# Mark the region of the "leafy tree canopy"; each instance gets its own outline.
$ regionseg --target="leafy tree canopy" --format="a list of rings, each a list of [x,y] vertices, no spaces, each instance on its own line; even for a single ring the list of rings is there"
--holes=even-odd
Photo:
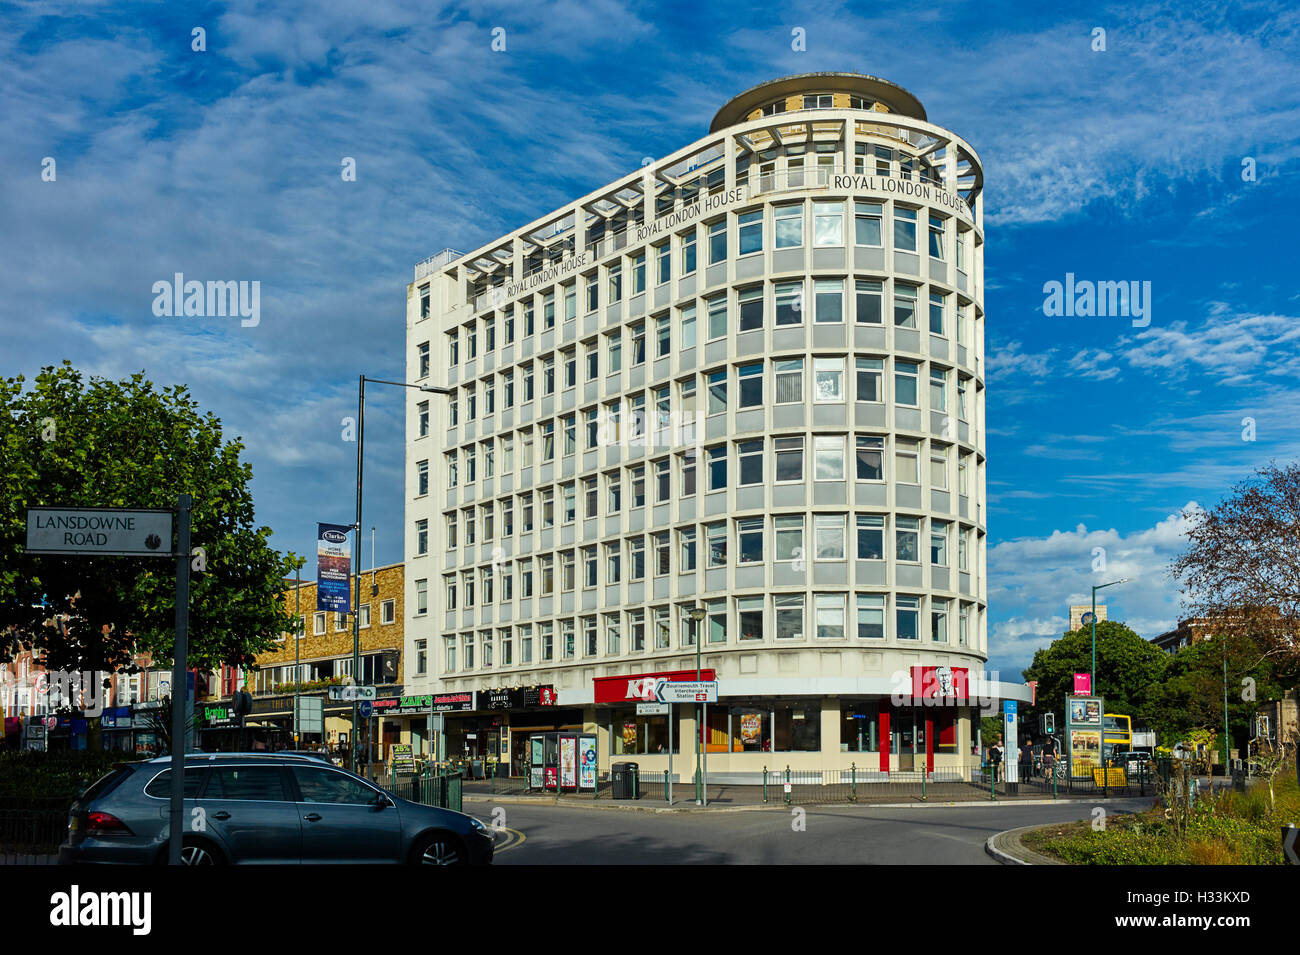
[[[1139,716],[1143,714],[1150,688],[1162,680],[1169,661],[1169,655],[1118,621],[1099,621],[1096,626],[1097,668],[1094,693],[1105,697],[1106,711]],[[1050,711],[1062,717],[1065,695],[1073,692],[1073,673],[1090,671],[1092,656],[1091,627],[1086,626],[1075,631],[1067,632],[1048,647],[1037,651],[1031,664],[1022,674],[1027,681],[1037,680],[1037,705],[1030,710],[1033,716]]]
[[[25,391],[23,376],[0,381],[0,601],[0,661],[24,649],[44,650],[49,669],[114,670],[131,663],[133,652],[151,652],[157,660],[171,659],[174,642],[175,559],[41,555],[25,554],[26,510],[34,506],[105,506],[171,509],[182,491],[192,495],[192,547],[202,548],[205,570],[192,574],[189,625],[189,661],[192,666],[248,665],[294,623],[278,598],[297,558],[270,547],[271,529],[255,526],[250,466],[240,461],[241,440],[224,441],[219,418],[202,412],[182,385],[158,390],[140,373],[119,382],[82,375],[66,361],[59,367],[45,367]]]

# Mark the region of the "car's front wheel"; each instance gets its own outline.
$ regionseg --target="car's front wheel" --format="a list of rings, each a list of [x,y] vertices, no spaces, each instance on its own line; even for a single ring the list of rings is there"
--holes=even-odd
[[[459,839],[450,833],[442,832],[428,833],[417,839],[410,856],[409,863],[420,865],[462,865],[467,863],[465,851]]]

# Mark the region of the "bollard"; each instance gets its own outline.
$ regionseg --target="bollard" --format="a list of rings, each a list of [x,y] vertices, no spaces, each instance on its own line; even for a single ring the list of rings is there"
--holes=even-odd
[[[922,777],[922,785],[921,800],[926,801],[926,785],[928,774],[928,767],[923,768]]]
[[[988,765],[989,766],[990,790],[990,800],[996,800],[995,791],[995,772],[994,765],[991,761]]]
[[[666,768],[663,772],[663,782],[665,799],[671,806],[671,801],[669,797],[669,774]]]
[[[851,801],[856,802],[856,764],[855,762],[851,764]]]
[[[768,772],[765,764],[763,767],[763,801],[766,805],[768,801]]]
[[[790,767],[787,765],[784,778],[785,786],[783,787],[784,791],[784,799],[787,806],[789,805],[791,800],[790,783]]]

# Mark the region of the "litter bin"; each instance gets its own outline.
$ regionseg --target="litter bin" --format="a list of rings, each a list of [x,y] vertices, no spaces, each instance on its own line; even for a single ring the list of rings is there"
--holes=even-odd
[[[633,762],[618,762],[611,765],[611,781],[612,799],[634,799],[639,798],[639,789],[638,764]]]

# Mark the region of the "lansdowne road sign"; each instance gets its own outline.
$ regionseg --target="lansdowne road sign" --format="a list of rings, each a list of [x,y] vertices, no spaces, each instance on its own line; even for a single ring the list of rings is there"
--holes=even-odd
[[[718,696],[718,681],[669,681],[661,678],[656,684],[655,691],[657,700],[664,703],[717,702]]]
[[[27,510],[26,552],[42,554],[67,554],[97,556],[139,556],[172,557],[173,511],[153,509],[128,509],[101,507],[38,507]]]

